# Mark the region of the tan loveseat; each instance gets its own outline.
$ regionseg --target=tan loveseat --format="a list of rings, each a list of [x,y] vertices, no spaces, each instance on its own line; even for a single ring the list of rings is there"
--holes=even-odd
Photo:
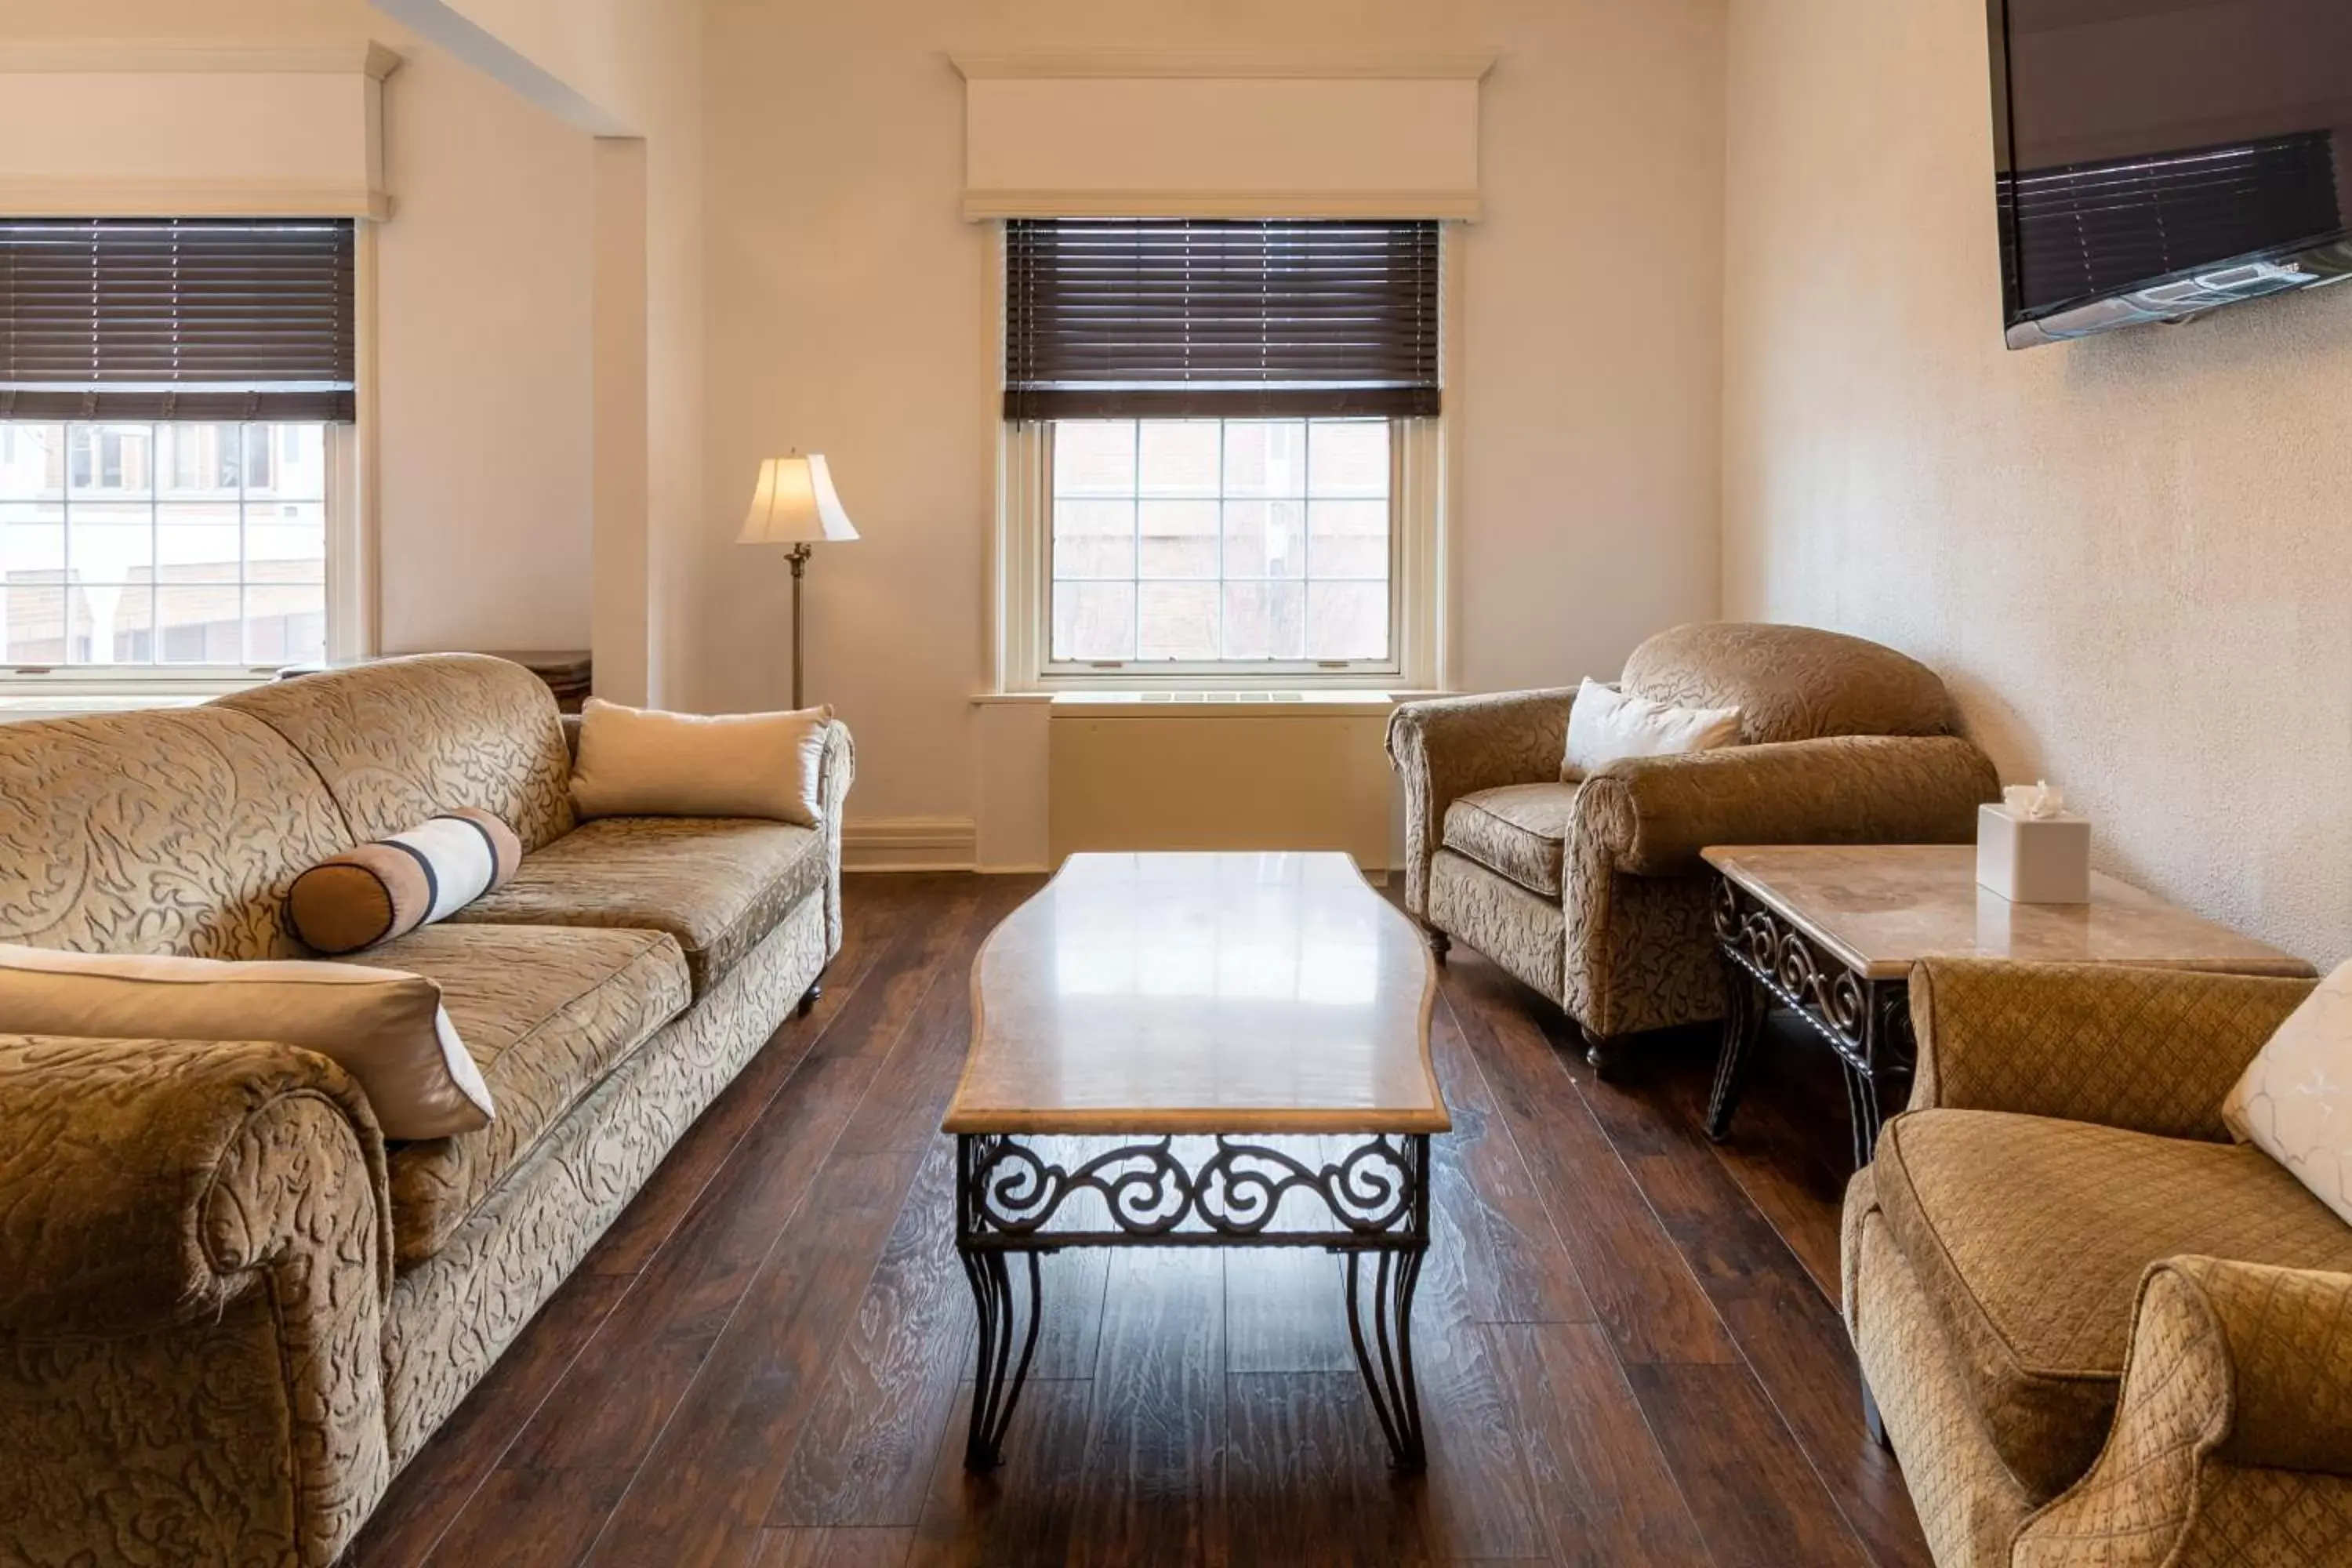
[[[0,725],[0,941],[71,949],[246,959],[304,955],[280,913],[291,879],[330,854],[461,805],[489,809],[515,826],[528,852],[513,881],[448,921],[352,957],[431,976],[493,1092],[495,1123],[463,1137],[387,1146],[353,1080],[320,1056],[264,1040],[232,1045],[0,1036],[0,1563],[322,1563],[335,1558],[405,1464],[571,1270],[679,1136],[811,989],[840,941],[838,822],[854,768],[847,731],[835,725],[824,760],[824,830],[740,820],[573,819],[566,739],[549,691],[519,665],[442,655],[304,677],[191,710]]]
[[[1622,689],[1683,706],[1740,708],[1740,745],[1698,754],[1624,761],[1577,784],[1560,782],[1572,688],[1402,704],[1392,716],[1387,746],[1407,793],[1406,907],[1444,949],[1458,938],[1558,1004],[1580,1025],[1596,1066],[1605,1066],[1618,1037],[1720,1017],[1724,986],[1712,930],[1712,880],[1698,855],[1708,844],[1972,842],[1979,803],[1999,797],[1998,777],[1984,752],[1958,733],[1958,714],[1934,672],[1895,651],[1853,637],[1797,626],[1719,623],[1685,626],[1652,637],[1630,656]]]
[[[1873,1164],[1853,1178],[1844,1212],[1844,1308],[1862,1366],[1939,1568],[2296,1568],[2352,1563],[2352,1228],[2258,1149],[2231,1142],[2218,1112],[2229,1087],[2313,983],[2145,970],[1931,961],[1915,970],[1910,990],[1920,1058],[1910,1110],[1885,1124]]]

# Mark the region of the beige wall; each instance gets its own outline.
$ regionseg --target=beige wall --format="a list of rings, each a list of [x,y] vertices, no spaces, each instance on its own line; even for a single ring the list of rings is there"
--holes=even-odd
[[[1456,683],[1488,688],[1611,671],[1647,631],[1716,610],[1719,435],[1722,0],[1531,0],[1433,5],[1423,0],[1297,0],[1274,7],[1211,0],[910,0],[859,5],[711,0],[705,21],[709,365],[699,584],[667,599],[695,628],[686,701],[717,709],[779,704],[788,692],[787,578],[781,560],[731,545],[760,457],[794,446],[825,452],[862,542],[821,549],[808,578],[810,698],[835,701],[859,738],[855,819],[971,819],[980,763],[971,695],[984,689],[998,321],[988,227],[961,222],[962,94],[945,50],[1130,47],[1496,48],[1502,57],[1486,88],[1483,156],[1486,221],[1465,231],[1457,388]]]
[[[2326,963],[2352,954],[2352,292],[2243,306],[2202,321],[2013,355],[2002,352],[1981,0],[1734,0],[1729,50],[1724,597],[1729,614],[1831,626],[1892,642],[1944,670],[2009,781],[2053,778],[2095,819],[2097,857],[2109,869]]]

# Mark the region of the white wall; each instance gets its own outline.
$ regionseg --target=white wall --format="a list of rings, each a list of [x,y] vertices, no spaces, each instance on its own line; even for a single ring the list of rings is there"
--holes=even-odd
[[[2352,290],[2243,306],[2184,328],[2148,330],[2013,356],[2001,349],[1984,9],[1979,0],[1734,0],[1730,40],[1725,598],[1729,614],[1828,626],[1889,641],[1943,669],[2007,780],[2050,776],[2095,818],[2097,858],[2108,869],[2325,963],[2352,953]]]
[[[855,820],[971,818],[979,758],[970,697],[988,685],[985,632],[1001,301],[992,279],[992,230],[961,221],[961,85],[943,52],[1088,47],[1499,49],[1487,86],[1483,148],[1486,220],[1463,235],[1462,383],[1450,392],[1459,479],[1456,684],[1475,688],[1567,680],[1615,668],[1641,636],[1717,606],[1723,0],[1504,0],[1436,6],[1415,0],[1292,0],[1277,8],[1210,0],[1029,0],[1019,5],[932,0],[853,5],[711,0],[704,21],[708,366],[700,583],[668,604],[694,627],[681,699],[715,710],[779,705],[789,689],[788,580],[780,559],[731,545],[760,457],[792,447],[825,452],[862,541],[820,550],[808,578],[809,696],[835,703],[859,738]]]

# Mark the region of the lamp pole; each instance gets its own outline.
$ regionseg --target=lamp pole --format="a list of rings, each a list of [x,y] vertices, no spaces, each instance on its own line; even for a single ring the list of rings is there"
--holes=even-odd
[[[805,566],[813,552],[811,545],[805,542],[794,545],[787,555],[793,580],[793,644],[792,707],[795,711],[803,708],[803,614],[802,593]]]

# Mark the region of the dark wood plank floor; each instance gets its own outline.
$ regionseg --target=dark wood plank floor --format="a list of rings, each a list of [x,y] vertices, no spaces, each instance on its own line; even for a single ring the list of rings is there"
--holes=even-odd
[[[401,1477],[348,1560],[357,1564],[755,1564],[761,1568],[886,1568],[919,1564],[1927,1564],[1898,1471],[1862,1433],[1854,1368],[1834,1307],[1843,1092],[1822,1054],[1779,1032],[1767,1041],[1734,1141],[1718,1149],[1697,1131],[1713,1044],[1703,1031],[1668,1040],[1621,1087],[1594,1079],[1557,1012],[1477,956],[1455,952],[1433,1031],[1456,1131],[1438,1142],[1435,1234],[1415,1323],[1432,1465],[1425,1478],[1392,1475],[1347,1349],[1335,1264],[1318,1255],[1064,1253],[1047,1261],[1051,1321],[996,1476],[969,1479],[959,1465],[972,1349],[971,1313],[950,1240],[950,1144],[936,1132],[971,1026],[967,973],[980,941],[1037,880],[905,874],[849,879],[846,941],[814,1015],[787,1025],[703,1118],[477,1392]]]

